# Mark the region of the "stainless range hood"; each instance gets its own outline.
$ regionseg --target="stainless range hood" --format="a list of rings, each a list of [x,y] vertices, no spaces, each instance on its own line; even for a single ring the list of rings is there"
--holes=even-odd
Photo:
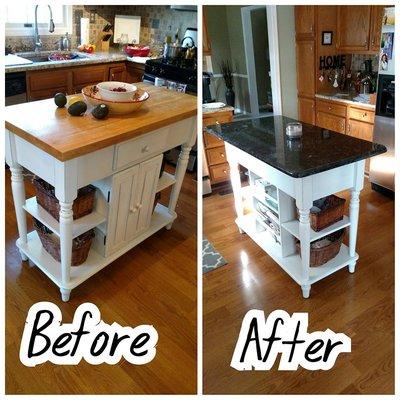
[[[197,11],[197,6],[193,5],[172,5],[169,7],[173,10],[182,11]]]

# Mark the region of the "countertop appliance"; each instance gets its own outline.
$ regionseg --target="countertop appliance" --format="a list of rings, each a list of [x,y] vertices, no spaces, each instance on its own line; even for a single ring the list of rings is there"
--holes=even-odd
[[[197,66],[195,58],[188,60],[183,58],[171,59],[159,58],[161,59],[149,59],[145,64],[145,69],[143,77],[143,81],[154,85],[157,78],[162,80],[175,82],[177,83],[186,84],[186,93],[192,95],[197,95]],[[187,170],[192,172],[196,170],[197,166],[197,145],[195,144],[191,150],[189,156],[189,160]],[[180,146],[164,154],[166,161],[176,165],[180,151]]]
[[[394,193],[395,156],[395,79],[394,75],[384,75],[380,74],[378,78],[378,84],[376,110],[373,137],[373,141],[385,145],[387,149],[386,153],[372,158],[370,165],[370,180],[372,189],[391,195]]]
[[[12,73],[5,73],[5,104],[6,106],[18,104],[27,102],[26,85],[26,72],[16,72]]]

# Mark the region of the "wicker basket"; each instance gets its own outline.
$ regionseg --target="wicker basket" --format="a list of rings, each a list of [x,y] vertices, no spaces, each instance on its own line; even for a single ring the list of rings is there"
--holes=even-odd
[[[86,261],[91,246],[92,240],[95,235],[93,229],[88,231],[73,239],[72,245],[71,266],[77,266],[82,264]],[[49,229],[39,221],[33,217],[34,222],[34,226],[39,236],[41,242],[44,248],[53,258],[59,262],[61,261],[61,257],[60,246],[59,238]]]
[[[33,183],[35,188],[37,203],[53,216],[59,222],[59,211],[60,209],[58,200],[55,196],[54,187],[43,180],[39,178],[34,178]],[[77,197],[73,203],[73,220],[78,219],[91,213],[93,209],[96,188],[92,185],[88,185],[78,190]]]
[[[314,202],[314,206],[316,206],[322,210],[317,212],[310,211],[310,222],[311,226],[314,231],[320,231],[333,224],[343,219],[344,211],[345,204],[346,200],[335,195],[331,195],[324,198],[318,200]]]
[[[310,267],[316,267],[320,266],[324,264],[334,257],[339,253],[345,232],[345,229],[342,229],[315,241],[311,243],[310,250]],[[315,247],[317,243],[327,239],[331,242],[323,247]],[[300,242],[296,243],[297,252],[301,255]]]

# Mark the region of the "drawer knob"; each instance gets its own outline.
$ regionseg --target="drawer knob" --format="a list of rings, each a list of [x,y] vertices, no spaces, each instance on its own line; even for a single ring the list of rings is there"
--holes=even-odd
[[[220,155],[223,159],[225,157],[224,153],[221,153]]]
[[[327,108],[330,110],[332,110],[332,107],[330,106]]]
[[[150,146],[146,145],[142,148],[141,152],[142,150],[142,153],[145,153],[149,151],[149,147]]]
[[[227,174],[227,170],[223,170],[223,173]]]
[[[363,113],[362,116],[363,117],[365,118],[367,115],[367,113]]]

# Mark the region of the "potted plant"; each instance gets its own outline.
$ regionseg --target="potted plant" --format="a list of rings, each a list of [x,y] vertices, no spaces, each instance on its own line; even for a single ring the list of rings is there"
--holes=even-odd
[[[226,88],[226,94],[225,92],[226,99],[226,103],[230,106],[234,107],[235,103],[235,94],[233,90],[233,74],[231,66],[229,61],[227,60],[223,60],[225,61],[221,61],[220,66],[221,73],[222,73]]]

